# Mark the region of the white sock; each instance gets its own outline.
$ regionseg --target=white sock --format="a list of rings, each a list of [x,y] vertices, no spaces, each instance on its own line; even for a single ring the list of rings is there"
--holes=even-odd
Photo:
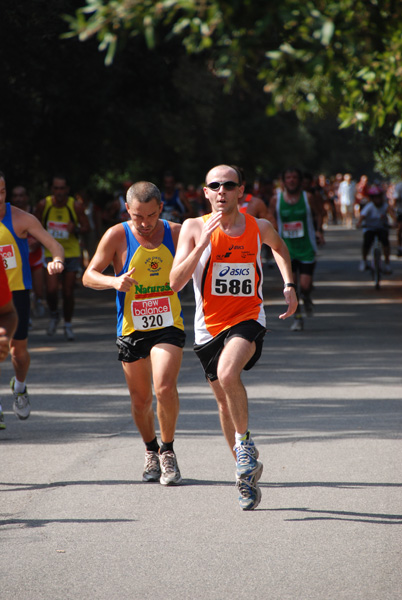
[[[15,376],[14,387],[14,391],[17,393],[22,393],[24,392],[26,388],[25,381],[23,382],[19,382]]]
[[[247,435],[249,432],[247,429],[246,432],[242,434],[235,432],[235,441],[236,445],[239,445],[241,441],[245,441],[247,439]]]

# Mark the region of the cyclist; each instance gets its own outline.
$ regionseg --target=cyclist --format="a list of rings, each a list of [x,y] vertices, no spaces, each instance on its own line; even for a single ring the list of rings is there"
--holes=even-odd
[[[370,268],[367,260],[367,256],[374,241],[376,234],[383,248],[385,263],[382,270],[386,275],[392,272],[390,265],[390,250],[388,214],[394,219],[395,215],[393,208],[388,203],[381,188],[376,185],[371,185],[368,190],[369,201],[361,210],[359,218],[356,224],[357,229],[362,226],[363,230],[362,259],[358,270],[363,271]]]
[[[400,257],[402,256],[402,181],[395,185],[393,197],[394,201],[394,207],[396,212],[397,228],[397,242],[398,246],[397,251],[397,256]]]

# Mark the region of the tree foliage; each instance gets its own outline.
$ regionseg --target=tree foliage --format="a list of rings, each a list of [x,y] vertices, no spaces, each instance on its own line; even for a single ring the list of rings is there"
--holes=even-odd
[[[93,36],[84,44],[75,36],[68,40],[60,37],[67,30],[63,14],[74,14],[84,0],[36,0],[31,5],[28,20],[25,4],[9,0],[2,0],[2,18],[0,22],[0,53],[3,69],[0,118],[0,170],[5,171],[8,185],[23,184],[28,186],[33,201],[39,200],[48,189],[48,183],[55,171],[67,174],[74,191],[90,185],[97,189],[113,191],[126,179],[148,179],[160,185],[164,170],[173,170],[180,181],[198,184],[211,166],[220,162],[238,163],[244,168],[250,181],[256,173],[275,176],[289,162],[312,172],[371,172],[374,141],[352,129],[338,130],[334,117],[298,121],[295,112],[277,111],[273,117],[266,114],[267,95],[257,77],[258,70],[257,51],[250,39],[250,48],[241,76],[221,76],[230,63],[220,61],[219,49],[203,47],[207,40],[189,54],[181,38],[171,32],[173,12],[149,27],[147,39],[140,28],[135,36],[126,21],[116,41],[117,47],[112,69],[104,65],[104,53],[98,51],[99,41]],[[143,10],[150,10],[154,3],[142,2]],[[243,14],[243,22],[248,29],[253,25]],[[240,11],[241,5],[233,3],[232,10]],[[260,19],[269,18],[263,10]],[[148,50],[153,38],[153,51]]]
[[[149,49],[177,37],[189,53],[200,53],[214,74],[224,78],[227,90],[236,82],[246,87],[251,80],[258,80],[267,94],[267,109],[270,116],[282,110],[293,111],[301,119],[310,114],[318,115],[337,114],[342,127],[354,126],[359,130],[374,132],[385,128],[396,136],[402,136],[402,95],[399,90],[402,73],[402,3],[397,0],[292,0],[257,2],[250,0],[123,0],[87,0],[86,5],[67,18],[70,26],[70,35],[85,40],[96,35],[100,50],[106,50],[106,63],[110,64],[120,46],[124,45],[130,36],[144,36]]]
[[[375,166],[375,171],[385,179],[389,181],[399,182],[401,178],[402,168],[402,155],[401,140],[397,138],[391,138],[386,145],[374,152]]]

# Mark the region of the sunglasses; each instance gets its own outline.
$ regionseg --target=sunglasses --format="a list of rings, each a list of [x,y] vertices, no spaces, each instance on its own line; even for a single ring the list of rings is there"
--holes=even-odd
[[[220,182],[215,181],[217,182],[212,182],[208,184],[206,184],[206,187],[213,191],[219,191],[222,185],[224,189],[228,191],[232,191],[241,184],[232,181]]]

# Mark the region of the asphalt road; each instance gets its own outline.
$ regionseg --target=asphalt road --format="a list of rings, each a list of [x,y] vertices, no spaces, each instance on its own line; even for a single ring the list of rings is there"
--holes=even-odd
[[[0,592],[2,599],[35,600],[217,599],[328,600],[400,600],[402,587],[402,462],[401,439],[402,405],[402,259],[393,261],[393,272],[376,292],[368,274],[357,272],[361,233],[340,228],[329,229],[316,272],[315,316],[307,321],[304,332],[289,332],[290,323],[277,320],[283,306],[280,277],[276,268],[265,267],[265,284],[269,330],[260,362],[244,376],[250,402],[250,427],[265,467],[261,482],[263,497],[258,509],[247,514],[239,509],[234,481],[234,463],[220,430],[216,407],[192,348],[193,293],[185,291],[184,308],[188,336],[179,383],[181,404],[175,446],[185,485],[175,488],[141,483],[144,448],[131,420],[128,395],[114,345],[115,313],[113,293],[78,288],[75,324],[76,342],[67,343],[60,332],[52,339],[45,335],[46,320],[36,320],[30,336],[31,362],[29,381],[32,411],[30,419],[20,423],[12,413],[8,382],[12,374],[9,360],[1,367],[0,388],[8,428],[0,433],[1,466],[0,549]]]

